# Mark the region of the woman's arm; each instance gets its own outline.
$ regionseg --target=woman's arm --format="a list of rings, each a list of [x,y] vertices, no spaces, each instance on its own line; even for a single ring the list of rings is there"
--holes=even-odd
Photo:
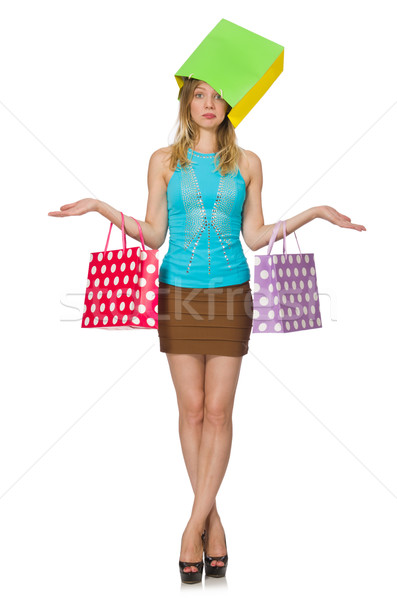
[[[262,209],[261,197],[261,193],[263,182],[262,167],[260,159],[255,153],[245,150],[248,161],[248,170],[249,182],[246,189],[246,198],[244,203],[242,229],[243,237],[247,245],[251,250],[256,251],[269,244],[273,229],[275,224],[265,225]],[[308,209],[300,213],[295,216],[285,220],[286,226],[286,236],[316,218],[322,218],[342,227],[347,227],[361,231],[366,230],[364,226],[351,223],[351,219],[328,206],[316,206]],[[283,227],[280,227],[275,241],[283,238]]]
[[[141,226],[145,244],[151,248],[157,249],[165,242],[168,226],[168,217],[166,193],[167,187],[164,175],[164,162],[166,158],[166,149],[161,148],[153,153],[150,158],[148,172],[148,185],[149,193],[145,221],[138,220]],[[49,216],[63,217],[80,215],[96,211],[121,229],[121,212],[107,203],[97,199],[87,198],[60,207],[60,211],[48,212]],[[140,242],[138,225],[134,219],[125,215],[124,224],[126,234]]]

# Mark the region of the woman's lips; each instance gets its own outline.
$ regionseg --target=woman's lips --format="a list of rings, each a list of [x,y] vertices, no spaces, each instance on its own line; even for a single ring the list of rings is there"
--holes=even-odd
[[[215,116],[214,114],[213,114],[204,114],[203,117],[211,119],[216,117]]]

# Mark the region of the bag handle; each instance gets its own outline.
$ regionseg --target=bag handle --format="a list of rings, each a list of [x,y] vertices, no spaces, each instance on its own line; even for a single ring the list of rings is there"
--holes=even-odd
[[[126,236],[124,226],[124,216],[122,212],[121,213],[122,233],[123,253],[124,255],[126,251]],[[113,224],[111,221],[105,248],[104,253],[108,252],[107,251],[109,240]]]
[[[286,221],[281,221],[280,219],[274,226],[273,230],[272,235],[269,242],[267,255],[268,254],[269,255],[272,249],[273,245],[278,233],[278,232],[282,222],[283,224],[283,254],[285,255],[287,254],[286,249]],[[302,253],[299,246],[298,240],[296,234],[295,230],[294,232],[295,236],[301,257],[302,257]]]
[[[121,225],[123,249],[123,255],[126,251],[126,237],[124,225],[124,215],[121,211]],[[142,250],[145,251],[145,247],[144,240],[141,227],[139,222],[133,217],[130,217],[135,220],[137,224],[139,229],[140,239],[142,247]],[[107,251],[109,241],[113,223],[111,222],[104,252],[106,253]]]
[[[130,218],[133,218],[135,220],[138,226],[140,238],[141,243],[142,247],[142,250],[145,251],[145,246],[144,239],[142,231],[141,226],[138,220],[133,217]]]

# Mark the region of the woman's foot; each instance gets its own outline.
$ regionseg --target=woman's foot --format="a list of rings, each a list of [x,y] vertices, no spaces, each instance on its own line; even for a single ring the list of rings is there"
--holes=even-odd
[[[203,529],[198,529],[188,524],[182,536],[180,557],[179,560],[185,562],[198,562],[203,560],[203,542],[202,537]],[[184,572],[196,572],[199,570],[194,566],[188,566],[183,569]]]
[[[225,556],[227,552],[225,541],[225,533],[219,515],[217,515],[207,520],[205,525],[206,533],[206,554],[209,556]],[[224,561],[217,561],[213,560],[210,566],[224,566]]]

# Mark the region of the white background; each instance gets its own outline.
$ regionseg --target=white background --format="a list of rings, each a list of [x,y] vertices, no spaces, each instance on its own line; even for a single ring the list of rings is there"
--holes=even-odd
[[[390,1],[278,2],[154,3],[117,1],[20,2],[2,2],[0,23],[1,281],[1,338],[3,349],[1,385],[0,594],[4,600],[36,596],[45,599],[74,599],[178,597],[180,592],[226,594],[231,598],[327,598],[396,598],[397,518],[395,351],[395,262],[397,98],[395,22]],[[292,216],[312,206],[328,204],[367,228],[366,232],[343,229],[318,218],[297,231],[301,251],[315,253],[323,328],[288,334],[251,334],[249,354],[244,357],[235,403],[232,456],[216,502],[226,531],[230,561],[226,580],[208,580],[199,586],[181,586],[178,565],[181,537],[194,500],[179,444],[177,403],[165,353],[159,351],[157,331],[111,331],[80,328],[89,253],[104,248],[110,223],[97,213],[57,220],[46,213],[84,197],[98,197],[127,214],[144,220],[147,198],[147,168],[151,152],[172,142],[178,106],[175,72],[222,17],[285,46],[285,70],[237,129],[238,143],[261,156],[264,178],[262,199],[265,223]],[[120,229],[113,228],[109,249],[121,247]],[[287,251],[297,252],[294,234],[287,238]],[[244,246],[253,278],[254,253]],[[168,239],[160,250],[160,261],[168,248]],[[272,252],[282,252],[281,240]]]

